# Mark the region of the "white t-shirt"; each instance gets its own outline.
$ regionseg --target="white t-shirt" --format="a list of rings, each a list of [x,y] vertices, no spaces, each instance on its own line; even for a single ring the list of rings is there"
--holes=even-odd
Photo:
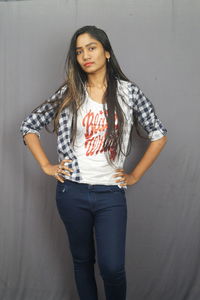
[[[86,90],[86,98],[82,106],[79,108],[77,116],[77,133],[74,150],[77,158],[82,178],[81,182],[83,183],[92,184],[119,185],[119,183],[114,182],[121,177],[113,177],[114,173],[116,175],[115,169],[122,168],[124,162],[125,156],[121,154],[118,161],[115,154],[112,150],[108,150],[110,156],[114,154],[115,160],[113,161],[115,166],[111,166],[108,162],[105,155],[103,151],[103,142],[105,138],[105,134],[107,126],[107,121],[103,109],[103,104],[97,102],[90,98]],[[121,105],[125,113],[125,120],[124,133],[129,136],[129,132],[131,128],[130,122],[126,122],[126,116],[128,115],[126,112],[127,106],[121,101]],[[125,151],[126,151],[128,144],[128,138],[126,138],[122,146]],[[115,116],[115,126],[118,126],[117,116]],[[107,109],[107,103],[105,107]]]

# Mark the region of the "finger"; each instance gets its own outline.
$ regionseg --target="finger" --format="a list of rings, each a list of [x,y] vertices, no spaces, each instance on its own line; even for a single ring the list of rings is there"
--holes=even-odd
[[[58,176],[57,175],[57,180],[58,180],[63,183],[64,183],[64,180],[60,178],[62,177]]]
[[[63,183],[64,183],[64,182],[63,178],[60,178],[62,177],[57,174],[55,174],[54,177],[59,181]]]
[[[125,185],[127,185],[127,182],[126,181],[122,181],[118,184]]]
[[[126,180],[125,176],[121,176],[120,178],[116,179],[117,182],[124,181]]]
[[[61,169],[62,171],[62,166],[60,165],[58,165],[57,170],[58,173]]]
[[[121,184],[123,186],[127,186],[127,185],[126,181],[125,183]]]
[[[65,159],[60,162],[62,163],[67,162],[71,162],[73,161],[69,159]]]
[[[65,166],[62,166],[62,168],[70,171],[73,172],[73,169],[69,168]]]
[[[115,170],[115,173],[124,173],[124,170]]]
[[[122,180],[117,180],[114,182],[118,183],[125,182]]]
[[[125,174],[121,172],[119,172],[114,175],[113,176],[113,177],[117,177],[122,176]]]
[[[120,184],[121,187],[126,186],[127,186],[126,182],[125,184]]]
[[[70,176],[70,173],[63,170],[64,171],[59,171],[59,173],[66,174],[64,175]]]

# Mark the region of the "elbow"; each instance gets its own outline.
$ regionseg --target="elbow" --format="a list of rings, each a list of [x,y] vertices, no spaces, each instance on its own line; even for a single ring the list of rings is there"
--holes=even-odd
[[[30,133],[36,134],[38,137],[39,138],[40,138],[40,134],[39,130],[37,130],[32,127],[26,125],[25,123],[25,126],[23,122],[22,125],[20,127],[20,133],[21,133],[24,145],[27,146],[27,135]]]

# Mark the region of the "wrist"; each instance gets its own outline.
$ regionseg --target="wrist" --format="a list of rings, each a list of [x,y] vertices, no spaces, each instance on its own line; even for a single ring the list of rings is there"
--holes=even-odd
[[[50,162],[46,162],[45,164],[40,165],[41,169],[43,170],[50,165],[52,164]]]
[[[139,181],[140,180],[142,176],[137,175],[139,174],[134,173],[134,171],[129,174],[134,178],[135,181]]]

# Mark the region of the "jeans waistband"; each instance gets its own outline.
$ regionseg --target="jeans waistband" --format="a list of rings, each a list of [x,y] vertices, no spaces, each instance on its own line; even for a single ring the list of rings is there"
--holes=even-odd
[[[119,190],[124,190],[127,188],[125,187],[121,187],[118,185],[112,185],[96,184],[92,184],[82,183],[66,179],[64,179],[64,183],[62,183],[59,181],[58,180],[58,184],[64,185],[65,183],[67,184],[74,185],[78,185],[84,187],[84,186],[89,189],[92,190],[112,190],[110,191]]]

